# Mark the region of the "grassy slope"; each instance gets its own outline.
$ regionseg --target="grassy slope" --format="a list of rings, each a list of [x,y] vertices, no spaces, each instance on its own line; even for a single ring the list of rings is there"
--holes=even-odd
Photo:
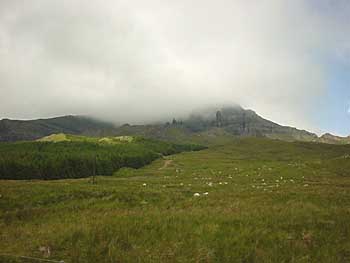
[[[40,141],[30,142],[0,143],[0,179],[63,179],[88,177],[93,174],[94,169],[98,175],[112,175],[113,172],[123,167],[139,168],[164,155],[179,153],[183,151],[199,150],[205,148],[197,145],[177,144],[138,137],[125,136],[97,138],[59,134],[43,137]]]
[[[59,134],[52,134],[48,136],[43,137],[35,141],[40,142],[53,142],[55,143],[64,141],[77,142],[85,142],[98,143],[113,144],[117,144],[135,141],[135,137],[129,136],[118,136],[112,137],[114,136],[106,137],[92,137],[77,135],[66,134],[62,133],[57,133]]]
[[[6,119],[0,120],[0,141],[12,141],[35,140],[44,136],[47,136],[54,133],[61,133],[76,134],[94,136],[103,136],[108,134],[112,134],[115,129],[114,125],[88,117],[80,116],[62,116],[48,119],[24,120],[12,120]]]
[[[340,146],[304,143],[288,143],[263,139],[243,139],[211,147],[205,151],[184,153],[167,157],[172,160],[164,167],[165,160],[157,160],[150,165],[138,170],[124,169],[112,177],[99,177],[97,186],[89,184],[89,179],[50,181],[0,181],[0,212],[0,252],[42,257],[39,246],[51,247],[51,259],[64,259],[68,262],[346,262],[350,261],[350,205],[349,146]],[[194,193],[200,193],[201,197],[194,197]]]

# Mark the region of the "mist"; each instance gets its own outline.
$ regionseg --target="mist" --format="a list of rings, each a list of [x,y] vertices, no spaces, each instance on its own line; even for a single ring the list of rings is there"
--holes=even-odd
[[[318,132],[318,127],[314,116],[320,101],[327,103],[327,58],[344,61],[350,59],[350,32],[348,20],[350,16],[350,6],[347,1],[327,1],[233,0],[207,1],[183,0],[173,1],[163,0],[135,1],[131,0],[103,1],[34,0],[30,1],[2,0],[0,6],[0,117],[27,119],[72,114],[88,115],[117,123],[141,123],[166,119],[187,114],[196,109],[207,106],[225,104],[238,104],[276,122]]]

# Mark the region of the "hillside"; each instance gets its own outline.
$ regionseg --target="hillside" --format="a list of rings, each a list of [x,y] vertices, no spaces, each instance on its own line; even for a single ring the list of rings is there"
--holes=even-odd
[[[342,137],[333,135],[329,133],[326,133],[320,137],[318,141],[323,143],[334,144],[350,144],[350,136],[346,137]]]
[[[4,119],[0,120],[0,141],[11,141],[34,140],[53,134],[60,133],[93,136],[102,136],[110,133],[114,130],[114,125],[91,118],[82,116],[64,116],[60,117],[46,119],[28,120],[16,120]]]
[[[60,134],[56,134],[41,139],[37,141],[31,142],[0,143],[0,179],[42,179],[46,180],[51,179],[76,178],[87,177],[96,173],[98,175],[111,175],[123,167],[139,168],[160,157],[185,151],[200,150],[206,148],[197,145],[179,144],[136,137],[111,137],[97,138]]]
[[[285,142],[263,138],[243,138],[196,152],[186,152],[159,159],[140,169],[123,169],[111,176],[99,176],[96,184],[89,183],[89,178],[48,181],[26,181],[0,180],[0,223],[2,227],[0,238],[7,242],[0,242],[0,262],[19,262],[14,256],[28,256],[51,260],[70,262],[221,262],[349,262],[350,258],[350,191],[349,160],[350,146],[300,142]]]
[[[212,109],[192,115],[189,119],[184,121],[184,125],[194,131],[206,131],[215,128],[219,128],[228,133],[237,136],[269,137],[274,138],[293,141],[294,140],[300,140],[311,141],[317,138],[315,134],[302,130],[291,127],[283,126],[263,118],[251,110],[246,110],[239,106],[235,106],[233,107],[225,107],[216,110]]]
[[[308,141],[335,144],[346,144],[350,143],[350,139],[327,134],[320,137],[313,133],[288,126],[283,126],[269,120],[265,119],[253,111],[234,105],[235,106],[213,107],[194,111],[191,115],[183,117],[176,117],[172,120],[165,122],[152,123],[141,125],[133,125],[127,124],[117,127],[110,123],[102,122],[92,118],[77,116],[64,116],[55,118],[24,121],[4,119],[0,121],[0,141],[10,141],[33,140],[54,134],[64,133],[66,134],[96,136],[139,136],[175,142],[192,142],[210,144],[219,140],[226,141],[239,137],[264,137],[288,141]]]
[[[283,126],[263,118],[251,110],[246,110],[239,106],[233,106],[233,107],[211,108],[197,111],[188,117],[180,119],[175,119],[171,122],[163,124],[147,125],[124,125],[116,129],[116,134],[122,135],[126,135],[130,134],[163,139],[174,140],[210,140],[214,137],[265,137],[290,141],[300,140],[303,141],[317,141],[317,135],[306,131],[287,126]]]

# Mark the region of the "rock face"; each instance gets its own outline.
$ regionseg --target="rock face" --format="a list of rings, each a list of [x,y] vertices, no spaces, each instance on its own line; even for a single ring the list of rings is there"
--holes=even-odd
[[[350,144],[350,136],[346,137],[342,137],[333,135],[329,133],[326,133],[319,138],[319,142],[333,144]]]
[[[216,112],[216,125],[217,127],[221,127],[223,123],[223,120],[222,115],[220,110]]]
[[[233,107],[225,107],[218,109],[208,109],[191,115],[188,119],[183,122],[187,128],[194,132],[199,132],[209,130],[214,127],[219,127],[230,134],[238,136],[262,136],[287,140],[298,140],[317,141],[317,135],[303,130],[299,130],[295,128],[279,125],[263,118],[251,110],[246,110],[239,106],[235,106]]]
[[[182,142],[190,139],[194,136],[201,136],[218,137],[227,135],[265,137],[289,141],[308,141],[338,144],[350,143],[350,137],[340,137],[329,134],[328,133],[318,139],[317,135],[304,130],[300,130],[292,127],[283,126],[263,118],[251,110],[246,110],[238,105],[227,107],[214,107],[198,110],[186,118],[174,118],[172,122],[164,124],[132,125],[126,124],[117,128],[111,124],[95,120],[87,117],[75,116],[66,116],[48,119],[42,119],[27,121],[11,120],[5,119],[0,121],[0,141],[34,140],[48,135],[61,133],[77,135],[97,136],[122,135],[138,135],[152,138]]]
[[[6,119],[0,120],[0,141],[10,141],[31,140],[35,140],[52,134],[63,133],[79,135],[102,136],[112,132],[114,128],[113,125],[82,116],[65,116],[61,117],[47,119],[27,120],[12,120]]]

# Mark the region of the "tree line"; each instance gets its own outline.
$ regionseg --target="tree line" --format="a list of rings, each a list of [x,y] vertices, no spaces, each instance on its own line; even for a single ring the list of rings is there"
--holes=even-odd
[[[199,150],[205,148],[197,145],[188,145],[177,144],[147,139],[139,138],[131,143],[111,144],[84,142],[28,142],[6,143],[0,143],[0,179],[40,179],[47,180],[52,179],[75,178],[90,177],[95,172],[99,175],[111,175],[117,170],[123,167],[139,168],[149,163],[163,155],[168,155],[186,151]]]

